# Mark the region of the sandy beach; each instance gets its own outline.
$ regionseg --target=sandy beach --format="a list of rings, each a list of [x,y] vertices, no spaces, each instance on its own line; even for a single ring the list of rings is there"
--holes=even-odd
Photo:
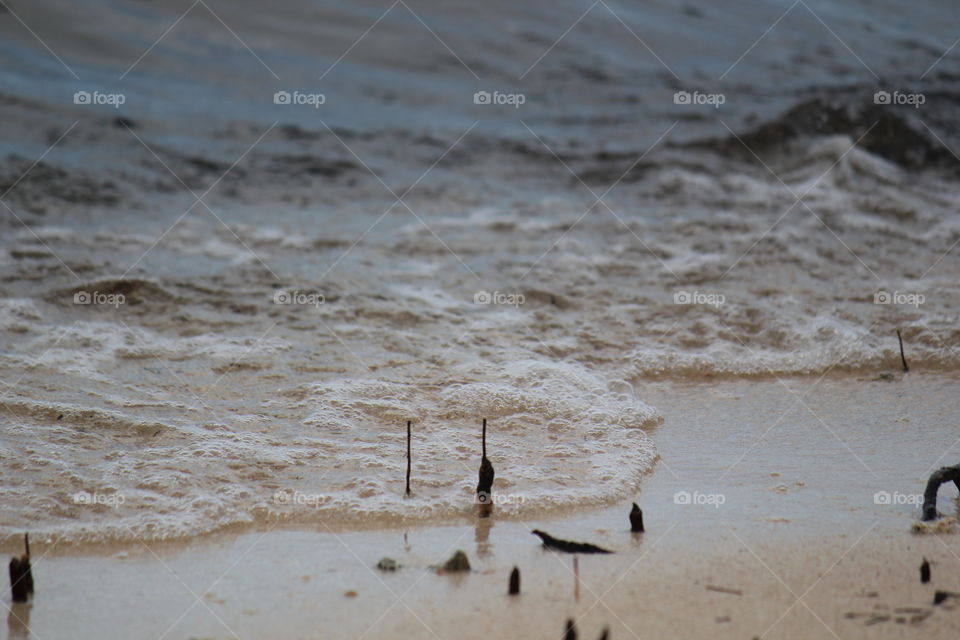
[[[528,520],[522,515],[397,528],[352,529],[321,521],[309,529],[280,527],[219,533],[184,542],[69,547],[33,542],[39,598],[31,605],[14,607],[8,616],[7,638],[26,638],[20,619],[37,637],[314,638],[560,637],[565,619],[575,618],[582,637],[596,637],[608,626],[613,638],[676,637],[759,638],[954,638],[960,629],[960,611],[952,599],[934,607],[935,590],[960,591],[960,538],[952,533],[912,533],[919,514],[916,500],[931,466],[951,460],[957,446],[955,378],[914,372],[888,380],[842,376],[776,380],[645,384],[646,391],[665,414],[655,433],[661,459],[635,498],[644,508],[646,533],[629,533],[629,502]],[[567,539],[588,540],[616,552],[607,556],[579,555],[579,600],[571,555],[544,550],[530,531],[535,527]],[[460,548],[468,554],[472,572],[439,576],[434,568]],[[522,594],[507,596],[507,578],[514,565],[522,570]],[[938,508],[947,515],[956,514],[955,490],[944,486]],[[395,572],[380,572],[375,566],[384,555],[403,565]],[[931,583],[920,583],[919,567],[924,557],[932,563]],[[690,504],[677,503],[677,491],[691,494]]]

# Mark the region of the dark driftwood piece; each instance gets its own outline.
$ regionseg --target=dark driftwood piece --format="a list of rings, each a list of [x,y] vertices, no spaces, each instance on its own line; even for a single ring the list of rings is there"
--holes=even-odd
[[[940,590],[935,592],[934,605],[938,605],[940,604],[949,598],[957,596],[959,594],[952,592]]]
[[[564,640],[577,640],[577,634],[574,622],[572,619],[568,619],[565,626]]]
[[[643,512],[634,501],[629,517],[631,525],[631,531],[635,533],[644,533]]]
[[[15,557],[10,560],[9,567],[9,574],[11,586],[11,597],[13,602],[27,602],[34,592],[34,588],[30,558],[29,539],[27,534],[25,534],[25,554],[19,558]]]
[[[411,421],[407,421],[407,458],[406,481],[406,495],[410,496],[411,490],[410,486],[411,470]]]
[[[930,565],[927,559],[924,557],[920,568],[921,582],[924,583],[929,583],[931,576],[931,572]]]
[[[600,640],[608,640],[609,636],[609,627],[604,627],[604,628],[601,633]]]
[[[535,529],[531,532],[542,540],[544,547],[570,553],[590,553],[609,554],[613,552],[589,543],[573,542],[555,538],[544,532]]]
[[[515,566],[510,574],[508,594],[511,595],[520,595],[520,573],[518,567]]]
[[[900,351],[903,370],[904,373],[909,371],[909,366],[908,368],[907,362],[905,358],[903,344],[900,330],[898,328],[897,333],[899,343]]]
[[[492,485],[494,481],[495,471],[486,454],[486,419],[483,419],[482,436],[482,457],[477,488],[477,493],[479,505],[479,512],[481,517],[489,516],[492,510]]]
[[[925,521],[935,520],[938,516],[936,505],[938,491],[941,484],[952,481],[960,491],[960,465],[956,465],[949,467],[942,467],[931,474],[925,489],[922,513],[922,519]]]

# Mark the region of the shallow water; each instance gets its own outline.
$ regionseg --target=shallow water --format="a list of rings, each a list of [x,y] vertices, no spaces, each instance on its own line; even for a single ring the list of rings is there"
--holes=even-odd
[[[900,369],[895,329],[901,330],[914,371],[957,371],[956,158],[956,56],[939,57],[954,40],[946,2],[909,10],[898,4],[794,5],[754,2],[722,10],[693,3],[561,5],[405,5],[277,3],[267,18],[244,3],[198,5],[138,61],[187,6],[56,2],[12,8],[62,60],[42,45],[10,15],[3,16],[2,110],[9,134],[2,143],[0,269],[0,370],[5,381],[0,416],[0,535],[8,538],[25,527],[69,540],[182,538],[232,525],[316,521],[367,527],[470,514],[482,418],[488,418],[503,514],[609,504],[636,492],[658,457],[651,434],[662,412],[644,391],[651,380],[749,379],[840,372],[868,377]],[[406,420],[414,420],[414,494],[402,498]],[[874,104],[876,90],[923,93],[923,106]],[[324,93],[322,106],[274,104],[276,91]],[[75,91],[123,94],[123,106],[74,104]],[[675,91],[721,93],[722,106],[676,104]],[[520,106],[473,103],[477,90],[524,95]],[[381,16],[347,56],[337,59]]]

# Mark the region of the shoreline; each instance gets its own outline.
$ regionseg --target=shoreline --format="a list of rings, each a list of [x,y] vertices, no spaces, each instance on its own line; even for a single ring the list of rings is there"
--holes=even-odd
[[[79,625],[100,637],[132,637],[148,627],[153,636],[186,637],[239,637],[423,637],[560,634],[566,616],[584,616],[579,626],[584,637],[598,636],[602,625],[610,624],[612,636],[709,633],[722,637],[757,637],[776,622],[771,637],[831,637],[826,628],[839,628],[841,637],[874,637],[913,628],[925,637],[957,637],[960,621],[951,601],[932,607],[933,589],[960,590],[960,539],[952,535],[910,533],[919,505],[875,503],[875,491],[907,496],[922,492],[925,468],[938,455],[951,456],[954,377],[913,372],[900,382],[866,381],[843,378],[795,379],[765,384],[743,381],[715,384],[650,384],[643,396],[666,417],[652,432],[662,458],[635,498],[644,511],[646,534],[629,533],[629,500],[608,507],[523,519],[490,519],[345,531],[315,527],[279,527],[217,533],[183,541],[57,548],[32,540],[37,594],[31,608],[30,628],[40,637],[58,637]],[[542,550],[532,528],[566,539],[592,542],[617,552],[605,557],[580,556],[581,599],[574,601],[570,556]],[[444,562],[457,548],[465,551],[474,569],[470,574],[438,576],[429,566]],[[106,619],[83,612],[89,592],[99,592],[110,605]],[[676,491],[724,496],[722,504],[675,503]],[[514,564],[522,569],[522,596],[513,600],[506,597],[507,577]],[[824,622],[797,603],[778,623],[775,618],[815,582],[808,605]],[[945,486],[938,504],[946,516],[956,509],[952,486]],[[921,586],[918,571],[922,556],[933,562],[933,582]],[[385,555],[404,565],[395,573],[381,573],[373,567]],[[365,612],[388,610],[372,629],[361,628]],[[896,608],[923,611],[895,614]]]
[[[631,381],[635,394],[642,385],[645,402],[659,412],[664,406],[672,414],[643,429],[658,445],[654,466],[639,477],[636,495],[643,495],[651,477],[659,473],[671,474],[670,463],[663,459],[660,437],[664,431],[664,422],[674,421],[666,426],[668,438],[688,420],[683,414],[689,408],[703,403],[696,398],[703,390],[719,390],[721,398],[731,390],[738,394],[754,384],[764,385],[780,395],[787,395],[786,387],[858,384],[878,385],[874,391],[896,390],[896,385],[908,385],[919,376],[925,378],[922,383],[948,384],[960,378],[939,371],[914,373],[908,378],[897,370],[892,380],[833,371],[819,376],[805,375],[775,376],[759,379],[753,377],[685,379],[681,380],[642,379]],[[144,538],[62,539],[56,540],[35,531],[31,532],[38,544],[51,545],[68,553],[99,554],[98,549],[121,549],[145,542],[154,545],[181,547],[224,536],[238,536],[276,530],[305,531],[320,529],[341,533],[372,530],[383,531],[405,528],[444,526],[448,525],[471,526],[477,519],[472,505],[455,514],[442,514],[424,517],[413,515],[406,521],[388,521],[357,516],[332,522],[310,517],[306,506],[304,515],[291,517],[228,523],[208,531],[165,539]],[[612,496],[600,502],[565,505],[551,505],[541,508],[532,503],[519,510],[499,510],[496,515],[498,520],[516,522],[531,519],[542,521],[568,519],[609,510],[628,510],[634,498],[630,494],[622,497]],[[17,532],[0,539],[0,553],[20,552],[22,532]],[[405,500],[402,490],[402,479],[398,479],[395,498]],[[917,489],[921,490],[927,479],[926,475],[918,480]],[[509,471],[498,467],[498,475],[509,476]],[[415,497],[418,478],[414,473],[413,484]],[[725,462],[718,457],[713,462],[719,466]],[[491,453],[496,463],[496,448],[491,448]],[[685,406],[681,408],[679,398],[684,398]],[[679,455],[690,453],[684,449]],[[735,400],[727,397],[724,402]]]

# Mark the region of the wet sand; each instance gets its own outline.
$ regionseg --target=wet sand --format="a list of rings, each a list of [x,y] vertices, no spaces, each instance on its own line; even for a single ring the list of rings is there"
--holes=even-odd
[[[641,536],[629,533],[628,504],[534,519],[462,519],[446,525],[335,531],[323,523],[311,530],[262,529],[230,532],[169,544],[69,547],[34,542],[37,599],[28,609],[17,605],[8,616],[7,638],[27,638],[22,619],[36,637],[161,638],[403,638],[559,637],[566,617],[575,617],[582,638],[594,638],[608,625],[613,637],[818,638],[914,637],[955,639],[960,631],[960,613],[950,601],[932,606],[935,589],[960,591],[960,537],[910,532],[919,510],[912,502],[933,466],[956,463],[958,447],[956,379],[914,372],[891,381],[844,377],[638,385],[666,418],[652,434],[662,457],[636,498],[644,510],[647,532]],[[590,541],[617,552],[609,556],[580,556],[579,601],[570,556],[543,550],[529,531],[535,527],[562,538]],[[438,575],[430,566],[444,562],[457,548],[466,551],[474,570],[465,575]],[[514,564],[522,571],[522,596],[506,596],[508,576]],[[939,505],[941,512],[955,513],[954,488],[944,486]],[[932,583],[920,584],[919,566],[924,556],[932,562]],[[374,568],[383,555],[404,566],[393,574]],[[687,491],[691,504],[675,496]]]

